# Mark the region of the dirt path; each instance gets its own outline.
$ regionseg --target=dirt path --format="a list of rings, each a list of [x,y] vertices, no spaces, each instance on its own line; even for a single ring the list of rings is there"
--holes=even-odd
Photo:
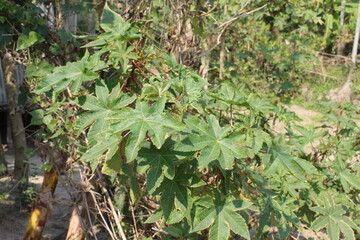
[[[288,110],[296,113],[296,115],[303,120],[295,123],[295,124],[306,127],[313,127],[317,124],[320,125],[319,123],[319,119],[320,119],[322,115],[321,113],[306,109],[300,106],[296,105],[292,105],[292,106],[287,107]],[[285,126],[284,122],[281,122],[277,120],[276,122],[271,125],[271,129],[273,130],[275,134],[285,134],[286,132]]]
[[[289,107],[289,110],[296,113],[298,117],[302,119],[302,121],[298,123],[302,126],[307,127],[313,127],[317,122],[322,115],[321,114],[321,113],[306,109],[300,106],[296,105],[293,105]]]
[[[5,199],[0,199],[0,231],[2,240],[19,240],[23,238],[28,220],[29,216],[29,211],[19,204],[15,200],[11,195]],[[66,233],[67,231],[72,209],[71,203],[71,199],[60,178],[55,193],[55,198],[53,204],[53,208],[45,227],[43,234],[43,240],[53,239],[64,234],[64,236],[58,239],[65,239]],[[35,187],[38,192],[43,180],[43,173],[40,169],[42,165],[40,157],[36,156],[29,159],[30,169],[29,179],[30,185]],[[0,190],[1,190],[11,183],[10,177],[0,178]],[[6,155],[7,162],[9,163],[9,172],[12,172],[13,168],[14,159],[13,155]]]

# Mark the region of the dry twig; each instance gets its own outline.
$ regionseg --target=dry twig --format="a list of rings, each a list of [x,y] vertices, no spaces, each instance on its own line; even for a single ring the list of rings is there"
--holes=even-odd
[[[126,240],[126,237],[122,227],[120,223],[120,221],[113,204],[109,193],[106,187],[105,188],[104,177],[100,170],[97,167],[96,171],[99,177],[99,183],[101,187],[104,192],[109,205],[116,224],[119,231],[120,237],[124,240]]]

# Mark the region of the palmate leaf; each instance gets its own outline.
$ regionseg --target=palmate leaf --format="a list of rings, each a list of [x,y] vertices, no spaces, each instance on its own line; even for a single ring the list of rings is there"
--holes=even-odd
[[[97,143],[92,146],[91,145],[85,154],[84,153],[80,159],[80,160],[86,162],[90,162],[91,167],[94,171],[98,164],[98,160],[105,154],[105,162],[111,160],[112,158],[119,149],[119,144],[121,140],[121,136],[117,135],[114,135],[107,138],[103,138],[100,134],[97,139]]]
[[[359,177],[349,172],[351,171],[348,170],[344,170],[339,172],[340,181],[346,193],[350,191],[350,189],[349,185],[351,185],[355,187],[356,189],[360,190],[360,181]]]
[[[76,123],[76,133],[79,134],[89,125],[93,124],[89,134],[93,136],[103,132],[109,129],[109,122],[107,118],[111,116],[112,114],[120,111],[121,109],[135,101],[136,96],[130,96],[125,94],[121,95],[120,88],[119,84],[113,88],[111,94],[103,81],[99,81],[96,83],[95,90],[96,96],[87,95],[79,97],[75,101],[82,109],[86,111],[79,114],[79,117]]]
[[[126,46],[127,44],[125,43],[115,42],[112,50],[109,56],[109,60],[110,64],[114,66],[118,66],[120,62],[123,72],[127,72],[125,71],[131,66],[128,66],[129,60],[132,59],[137,59],[138,57],[134,52],[135,45],[132,45],[128,47]]]
[[[101,20],[100,24],[101,28],[107,32],[112,32],[114,36],[120,36],[127,32],[131,26],[131,24],[123,19],[121,16],[109,8],[108,4],[105,4],[101,18]]]
[[[168,139],[160,149],[158,149],[153,145],[149,148],[142,148],[139,152],[139,161],[138,166],[144,166],[149,169],[147,173],[147,189],[151,195],[160,185],[163,181],[165,177],[171,180],[175,177],[175,162],[179,160],[188,154],[181,152],[175,151],[172,149],[174,142]]]
[[[244,86],[241,87],[241,89],[233,84],[228,82],[227,82],[223,84],[222,85],[219,91],[215,94],[209,94],[211,97],[229,104],[238,105],[249,107],[248,103],[246,102],[247,98],[247,94],[244,94]]]
[[[105,165],[109,172],[119,170],[112,167],[116,161],[113,157],[115,153],[119,150],[119,144],[121,140],[121,135],[113,135],[111,131],[109,117],[115,112],[117,112],[134,101],[137,98],[134,96],[122,95],[120,91],[120,85],[115,86],[110,93],[107,87],[103,81],[97,81],[95,88],[96,97],[90,95],[78,97],[74,102],[84,110],[79,116],[75,124],[76,133],[79,135],[86,127],[91,126],[87,134],[89,143],[87,152],[81,157],[81,160],[91,162],[92,167],[96,166],[99,158],[105,154]],[[111,164],[107,162],[112,160]]]
[[[313,175],[318,173],[317,169],[309,162],[303,159],[291,155],[291,149],[280,144],[272,145],[270,152],[272,154],[270,164],[266,166],[265,173],[268,175],[273,173],[278,170],[278,167],[281,166],[286,169],[293,174],[300,180],[305,181],[306,174]]]
[[[230,234],[230,230],[236,234],[241,236],[247,239],[250,239],[250,236],[247,225],[244,218],[235,211],[237,211],[248,208],[252,204],[246,201],[238,200],[231,201],[210,201],[206,204],[207,208],[200,213],[198,217],[198,220],[193,227],[191,232],[198,232],[210,227],[209,235],[209,239],[213,240],[217,240],[228,239]]]
[[[327,233],[330,240],[335,240],[339,239],[340,231],[345,235],[346,239],[355,240],[355,237],[353,229],[359,230],[359,228],[348,216],[343,216],[346,212],[344,207],[339,205],[335,206],[330,199],[325,199],[325,204],[324,208],[320,207],[312,207],[311,210],[315,211],[321,215],[314,220],[311,226],[311,228],[315,230],[319,230],[327,226]]]
[[[262,130],[261,129],[253,128],[249,129],[248,127],[248,130],[244,136],[243,135],[244,139],[242,142],[244,142],[247,147],[243,149],[247,154],[248,158],[254,158],[255,154],[258,154],[259,152],[262,148],[265,142],[268,148],[271,147],[272,142],[271,137],[269,134]]]
[[[125,152],[128,162],[130,162],[134,160],[138,154],[141,145],[144,141],[147,133],[150,137],[152,142],[159,150],[166,139],[166,134],[171,130],[180,130],[184,129],[184,125],[178,121],[165,115],[163,112],[167,98],[163,97],[150,107],[144,102],[137,102],[136,109],[127,108],[116,114],[111,118],[115,123],[112,129],[116,133],[122,132],[128,130],[132,131],[127,142]]]
[[[324,135],[322,134],[324,133],[316,133],[314,128],[306,129],[305,127],[297,125],[294,126],[294,127],[302,136],[297,137],[302,143],[302,145],[306,145],[308,143],[312,142],[316,139]]]
[[[186,119],[185,122],[195,133],[191,134],[185,139],[177,146],[176,150],[181,151],[196,151],[201,150],[199,160],[198,159],[199,168],[202,169],[207,168],[210,163],[215,160],[219,161],[221,167],[225,169],[232,169],[235,156],[238,157],[244,155],[243,150],[238,146],[234,144],[236,141],[235,137],[229,137],[229,135],[231,128],[221,128],[215,116],[211,115],[207,118],[209,124],[206,124],[202,121],[198,119]]]
[[[160,203],[163,213],[164,218],[167,220],[169,219],[170,215],[174,210],[174,205],[181,211],[183,215],[187,215],[191,208],[191,204],[192,200],[191,201],[190,190],[186,186],[190,184],[193,174],[185,172],[188,166],[184,164],[177,167],[175,175],[173,179],[169,179],[165,178],[161,184],[156,190],[153,194],[155,196],[161,193]]]
[[[124,20],[121,16],[109,8],[108,4],[105,4],[101,18],[100,26],[105,32],[98,35],[95,40],[83,46],[84,47],[93,47],[97,48],[102,47],[105,45],[111,46],[115,41],[115,44],[117,40],[124,40],[125,44],[130,39],[137,38],[141,36],[139,33],[138,29],[129,22]]]
[[[72,93],[77,94],[82,84],[82,82],[96,79],[99,77],[97,73],[93,72],[92,69],[88,69],[87,62],[89,57],[89,53],[90,52],[86,51],[85,55],[80,61],[74,62],[68,62],[65,66],[61,66],[54,69],[53,73],[48,75],[41,80],[34,90],[34,93],[38,94],[46,92],[53,88],[57,92],[61,91],[67,87],[70,86]]]
[[[298,227],[300,223],[298,217],[294,214],[300,206],[295,198],[284,197],[280,195],[279,197],[268,197],[265,201],[260,204],[260,211],[259,224],[257,236],[260,240],[262,235],[271,228],[269,227],[276,226],[278,229],[279,239],[288,239],[290,232],[293,227]]]

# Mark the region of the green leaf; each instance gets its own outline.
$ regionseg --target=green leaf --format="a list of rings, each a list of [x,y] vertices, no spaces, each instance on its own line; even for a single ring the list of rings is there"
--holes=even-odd
[[[345,222],[344,221],[340,221],[339,223],[338,221],[338,225],[341,230],[344,234],[345,235],[345,239],[350,240],[355,240],[355,237],[354,232],[350,226]]]
[[[107,43],[105,39],[99,39],[92,41],[82,46],[82,48],[88,48],[92,47],[101,46],[105,45]]]
[[[185,139],[177,146],[176,150],[181,151],[195,151],[200,150],[200,156],[198,162],[200,170],[201,169],[207,168],[212,161],[217,160],[219,161],[220,165],[223,169],[232,169],[234,161],[235,156],[239,157],[239,156],[243,155],[242,149],[233,143],[237,142],[235,138],[229,136],[230,128],[221,128],[215,116],[211,115],[207,118],[208,120],[208,124],[206,124],[202,121],[198,119],[186,119],[185,122],[195,133],[191,134]]]
[[[230,234],[230,227],[228,222],[224,220],[226,219],[225,218],[224,214],[219,214],[217,221],[216,220],[211,228],[210,227],[209,238],[211,240],[226,240],[229,238]],[[231,222],[231,219],[227,219],[230,220]]]
[[[226,103],[236,105],[247,105],[246,102],[247,99],[245,94],[244,93],[244,89],[240,89],[233,84],[228,82],[227,82],[223,84],[222,85],[219,92],[215,94],[211,94],[211,92],[209,95],[214,98],[225,102]]]
[[[339,173],[340,179],[341,181],[345,191],[348,192],[350,191],[349,187],[345,187],[348,185],[346,184],[347,183],[351,185],[355,187],[356,189],[360,190],[360,181],[359,177],[351,173],[347,170],[344,170]],[[346,183],[344,183],[342,182],[345,181]]]
[[[130,137],[128,138],[125,152],[128,161],[131,162],[136,158],[141,145],[144,141],[146,134],[148,134],[153,144],[159,149],[160,149],[166,138],[170,130],[180,130],[184,129],[184,125],[172,118],[166,116],[163,112],[165,106],[166,98],[162,97],[154,104],[150,108],[146,102],[138,102],[135,109],[128,108],[118,113],[111,118],[115,123],[112,130],[117,133],[129,130],[131,131]]]
[[[121,136],[115,136],[115,135],[108,138],[102,138],[100,135],[98,139],[98,143],[90,147],[86,152],[80,159],[81,161],[90,162],[97,162],[106,151],[107,159],[113,158],[111,157],[116,153],[119,148],[119,144],[121,140]]]
[[[139,152],[139,158],[146,160],[138,164],[140,165],[145,164],[149,166],[150,169],[147,174],[147,188],[150,194],[154,192],[156,188],[160,186],[165,176],[169,179],[173,179],[175,175],[175,170],[174,161],[177,160],[176,152],[170,149],[171,145],[170,143],[166,144],[166,142],[161,149],[157,149],[153,144],[150,148],[142,148]]]
[[[243,209],[250,207],[251,203],[240,200],[226,201],[222,201],[215,200],[201,205],[206,205],[206,209],[205,209],[198,215],[198,219],[193,227],[191,232],[198,232],[210,227],[209,235],[209,239],[228,239],[230,235],[230,230],[239,235],[247,239],[250,239],[250,235],[248,229],[248,227],[243,217],[236,212]]]
[[[323,216],[321,216],[314,220],[314,222],[312,224],[311,228],[315,230],[318,230],[323,228],[326,227],[329,222],[327,217]]]
[[[339,239],[340,231],[343,232],[347,239],[355,239],[353,229],[359,229],[347,216],[343,216],[346,212],[343,206],[335,205],[334,204],[331,197],[325,199],[325,208],[317,207],[313,207],[310,209],[322,215],[318,216],[313,222],[311,226],[312,229],[317,230],[327,227],[327,232],[331,240],[335,240]]]
[[[105,174],[109,175],[113,173],[120,173],[122,169],[122,158],[120,148],[121,147],[118,147],[114,155],[110,159],[108,155],[106,158],[106,160],[103,166],[101,171]],[[112,152],[112,148],[109,152],[110,153]]]
[[[21,50],[29,47],[37,43],[43,42],[44,40],[44,38],[36,32],[32,31],[27,35],[23,34],[22,33],[19,37],[17,41],[17,50]]]
[[[135,47],[136,46],[132,45],[128,47],[126,46],[127,44],[125,43],[115,42],[114,47],[111,51],[109,58],[110,63],[114,66],[118,66],[120,62],[123,72],[127,72],[125,71],[129,68],[128,64],[130,59],[137,59],[138,57],[133,51]]]
[[[184,209],[185,210],[186,210],[191,206],[188,206],[188,202],[190,197],[189,190],[182,184],[179,181],[178,177],[182,177],[177,175],[173,180],[167,179],[164,180],[161,185],[157,190],[157,192],[161,192],[160,204],[162,208],[164,214],[164,218],[167,219],[169,218],[171,212],[173,211],[175,198],[176,198],[181,205],[180,210],[181,208],[185,215]]]
[[[61,91],[70,85],[70,90],[71,88],[72,93],[77,94],[83,82],[93,80],[99,78],[98,74],[87,68],[87,61],[89,57],[89,53],[90,52],[86,51],[85,55],[80,61],[76,62],[69,62],[64,66],[58,67],[53,70],[53,73],[48,75],[41,80],[34,90],[34,93],[39,94],[49,91],[52,87],[56,93]]]
[[[31,112],[30,113],[31,117],[32,115],[31,121],[31,125],[41,125],[43,123],[44,111],[45,110],[40,109],[36,109],[38,110],[35,110]]]
[[[93,134],[95,135],[108,130],[105,126],[110,127],[104,122],[107,121],[108,123],[108,118],[113,114],[119,111],[136,100],[136,96],[132,96],[121,94],[119,90],[120,86],[119,85],[115,86],[110,94],[107,87],[104,82],[97,81],[95,88],[96,97],[89,95],[79,97],[75,100],[76,104],[86,111],[80,113],[75,127],[77,135],[78,135],[87,127],[95,122],[100,122],[99,128],[93,129],[94,133]]]
[[[290,153],[291,149],[288,147],[277,145],[275,146],[274,145],[270,151],[272,155],[272,159],[270,164],[266,167],[265,172],[267,175],[272,173],[277,170],[278,170],[276,166],[279,165],[283,166],[286,169],[292,173],[299,179],[303,181],[307,180],[305,179],[306,174],[312,175],[317,173],[317,171],[315,167],[309,162],[303,159],[298,158],[294,156]]]
[[[174,151],[173,148],[175,142],[169,139],[167,139],[161,149],[157,149],[153,144],[148,148],[143,147],[139,152],[139,159],[138,166],[148,169],[146,185],[149,192],[151,194],[158,188],[163,181],[165,177],[171,180],[175,177],[175,163],[179,161],[190,154]],[[190,186],[193,187],[201,186],[201,179],[194,179],[197,177],[194,175],[191,180]]]
[[[159,220],[160,220],[163,215],[163,211],[162,210],[158,210],[154,212],[145,222],[146,223],[153,223]]]
[[[233,232],[247,239],[250,239],[249,230],[248,232],[248,227],[244,219],[244,218],[234,211],[224,211],[225,219],[227,219],[231,229]]]
[[[114,36],[115,35],[120,36],[123,34],[130,28],[131,24],[125,21],[121,16],[110,9],[107,3],[106,3],[103,9],[103,11],[100,24],[101,28],[107,32],[112,32]]]
[[[210,207],[210,208],[205,210],[199,214],[200,221],[199,222],[192,230],[192,232],[198,232],[210,227],[215,221],[217,216],[217,214],[216,209],[214,212],[214,207]],[[211,206],[210,204],[209,206]]]

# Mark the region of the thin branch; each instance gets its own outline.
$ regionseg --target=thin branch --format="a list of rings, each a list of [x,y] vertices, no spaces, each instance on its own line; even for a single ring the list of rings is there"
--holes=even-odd
[[[267,5],[266,3],[265,5],[249,12],[244,13],[243,11],[238,14],[240,15],[237,15],[231,19],[221,24],[218,28],[223,27],[224,27],[219,34],[217,38],[216,44],[208,50],[198,55],[198,59],[199,58],[205,55],[206,55],[216,48],[221,42],[221,38],[227,28],[236,20],[241,17],[247,16],[266,7]],[[246,2],[245,6],[247,4]]]
[[[93,229],[93,223],[91,219],[90,210],[89,212],[89,207],[87,199],[86,194],[83,190],[82,193],[83,200],[86,206],[86,209],[88,220],[90,224],[91,232],[92,232],[95,239],[97,240],[97,238],[96,234]],[[80,173],[80,175],[81,179],[85,179],[85,178],[82,173],[83,172],[79,171]],[[76,206],[76,210],[79,212],[78,206]],[[95,204],[97,203],[95,202],[94,202]],[[80,214],[79,215],[80,217]]]
[[[203,13],[197,17],[202,17],[207,15],[214,11],[218,5],[220,1],[221,0],[217,0],[217,1],[211,9],[207,12]]]
[[[234,127],[233,120],[233,111],[232,104],[230,104],[230,126],[233,127]]]
[[[234,21],[240,17],[244,12],[244,10],[250,2],[252,0],[248,0],[242,7],[232,18],[232,19],[229,20],[225,22],[218,26],[218,28],[220,28],[227,24],[228,24]],[[264,7],[268,4],[266,4],[262,7]],[[250,12],[249,13],[250,15]]]
[[[254,149],[252,147],[239,143],[235,142],[233,144],[243,147],[250,149]],[[261,150],[257,151],[260,153],[267,154],[267,152]]]
[[[112,240],[116,240],[117,238],[113,236],[115,235],[110,229],[105,219],[99,206],[98,205],[96,198],[93,191],[89,191],[94,201],[94,203],[98,211],[103,223],[103,225],[110,235],[112,239]]]
[[[351,60],[351,58],[348,58],[350,57],[335,54],[331,54],[323,52],[317,52],[316,51],[315,56],[321,55],[319,56],[329,56],[339,58],[344,58],[346,60]]]
[[[320,206],[320,205],[315,198],[311,192],[309,188],[308,191],[308,192],[310,196],[314,202],[319,208]]]
[[[132,214],[133,224],[135,232],[135,239],[138,239],[139,235],[138,231],[135,217],[133,204],[131,200],[130,202],[131,214]]]
[[[328,75],[329,74],[317,73],[319,72],[305,70],[306,73],[315,74],[328,78],[335,79],[336,80],[340,80],[340,79],[334,76]]]
[[[105,188],[104,177],[99,169],[97,167],[96,171],[99,177],[99,182],[103,191],[104,191],[105,195],[110,207],[112,213],[115,219],[115,222],[119,230],[119,233],[121,237],[123,240],[127,240],[124,232],[122,227],[120,223],[120,221],[113,204],[109,193],[106,187]]]

